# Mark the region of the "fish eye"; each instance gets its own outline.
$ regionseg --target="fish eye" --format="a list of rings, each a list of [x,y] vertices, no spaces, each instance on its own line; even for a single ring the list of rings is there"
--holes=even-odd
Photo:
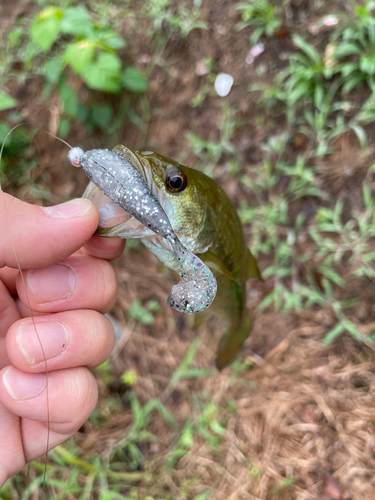
[[[175,168],[167,172],[166,179],[166,186],[169,192],[174,193],[179,193],[183,191],[187,186],[187,178],[185,174],[181,171]]]

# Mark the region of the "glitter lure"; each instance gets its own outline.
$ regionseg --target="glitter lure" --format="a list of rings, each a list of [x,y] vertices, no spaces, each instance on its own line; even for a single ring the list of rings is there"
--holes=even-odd
[[[209,307],[216,296],[217,284],[215,277],[206,264],[183,245],[176,235],[166,214],[156,197],[152,194],[144,179],[132,163],[127,159],[112,151],[99,149],[86,151],[76,146],[69,151],[68,158],[71,164],[76,167],[82,167],[85,174],[105,195],[131,215],[152,232],[162,237],[173,250],[179,266],[181,278],[177,285],[172,286],[167,302],[172,308],[185,313],[194,313],[202,311]]]

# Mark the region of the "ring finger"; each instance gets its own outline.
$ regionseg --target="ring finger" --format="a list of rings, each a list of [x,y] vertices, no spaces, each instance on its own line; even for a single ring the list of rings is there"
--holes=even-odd
[[[102,312],[106,312],[111,309],[116,299],[117,287],[116,274],[109,262],[86,255],[80,255],[76,254],[47,268],[29,270],[24,272],[25,291],[24,284],[20,276],[17,279],[17,292],[25,308],[20,312],[25,316],[29,315],[28,306],[28,297],[33,311],[45,313],[57,312],[74,309],[93,309]]]

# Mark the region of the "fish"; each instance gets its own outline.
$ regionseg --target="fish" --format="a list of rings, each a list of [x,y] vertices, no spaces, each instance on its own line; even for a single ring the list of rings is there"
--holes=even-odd
[[[184,247],[197,256],[211,271],[216,279],[217,285],[216,297],[208,308],[195,314],[195,329],[197,329],[212,315],[217,314],[224,319],[225,327],[217,349],[216,367],[220,370],[232,363],[251,332],[253,324],[252,318],[246,307],[246,282],[250,279],[263,280],[256,261],[246,243],[240,219],[234,206],[225,192],[215,181],[200,171],[186,166],[158,153],[151,151],[134,151],[121,144],[114,148],[113,152],[131,163],[145,181],[151,193],[158,201],[171,223],[174,232]],[[96,234],[105,237],[138,238],[157,258],[166,267],[176,272],[180,272],[180,266],[170,241],[155,232],[133,215],[126,213],[102,192],[94,183],[90,182],[83,196],[89,198],[98,207],[100,218],[99,227]]]
[[[193,313],[202,311],[209,307],[216,296],[217,284],[215,277],[208,267],[182,244],[175,233],[166,214],[156,198],[151,192],[145,180],[130,161],[114,152],[106,149],[98,149],[86,151],[79,147],[75,147],[68,152],[68,159],[73,166],[82,168],[86,176],[114,203],[123,209],[131,216],[161,238],[173,252],[180,271],[180,282],[173,286],[167,300],[168,305],[177,310],[184,313]]]

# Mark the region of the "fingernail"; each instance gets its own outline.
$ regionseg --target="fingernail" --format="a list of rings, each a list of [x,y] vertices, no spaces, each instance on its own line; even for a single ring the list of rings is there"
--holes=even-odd
[[[48,303],[70,297],[74,292],[76,288],[76,272],[71,268],[62,264],[55,264],[55,265],[42,269],[31,270],[27,272],[27,284],[35,300],[40,304]]]
[[[16,341],[21,351],[30,365],[52,358],[64,351],[67,345],[67,333],[65,329],[60,323],[54,322],[46,322],[44,323],[38,323],[34,326],[33,324],[21,325],[18,329],[16,337]]]
[[[3,373],[3,380],[4,386],[8,393],[12,398],[17,400],[22,399],[29,399],[35,397],[44,390],[46,383],[46,374],[29,374],[21,371],[11,366]]]
[[[42,207],[43,211],[48,215],[53,218],[65,219],[78,217],[86,215],[92,206],[92,202],[88,199],[78,198],[65,203],[50,207]]]

